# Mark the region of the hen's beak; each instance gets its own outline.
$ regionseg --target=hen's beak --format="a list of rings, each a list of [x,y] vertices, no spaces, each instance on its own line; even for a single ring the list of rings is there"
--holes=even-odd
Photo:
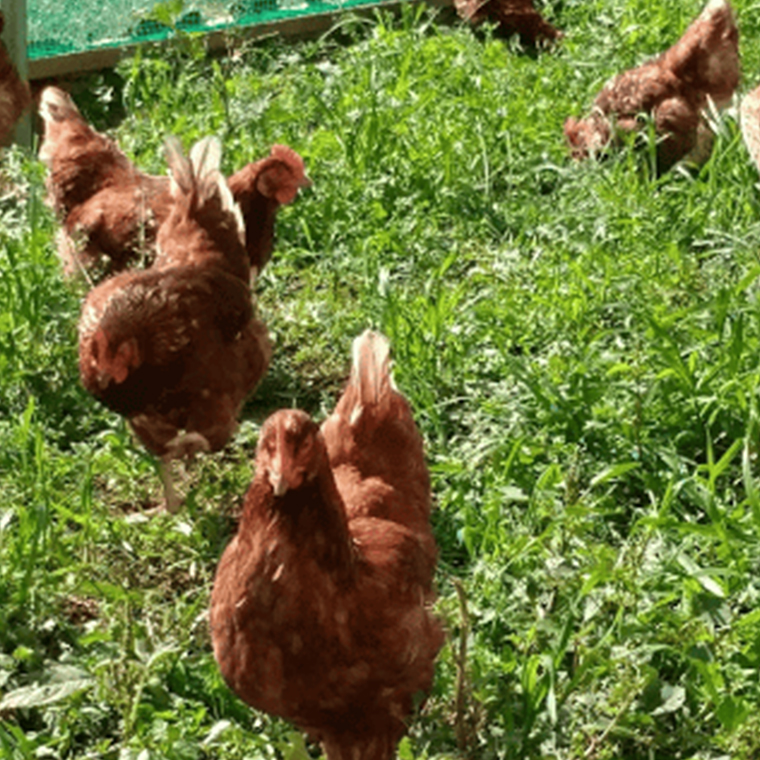
[[[279,497],[283,496],[289,489],[289,483],[280,470],[270,470],[268,474],[270,484],[272,485],[274,496]]]

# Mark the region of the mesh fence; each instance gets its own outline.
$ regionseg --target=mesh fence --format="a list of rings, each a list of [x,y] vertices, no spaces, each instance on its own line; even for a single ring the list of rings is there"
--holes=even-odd
[[[263,23],[281,19],[318,13],[367,4],[373,0],[170,0],[162,2],[155,0],[27,0],[28,59],[49,58],[83,51],[165,39],[179,30],[194,32],[208,32]]]

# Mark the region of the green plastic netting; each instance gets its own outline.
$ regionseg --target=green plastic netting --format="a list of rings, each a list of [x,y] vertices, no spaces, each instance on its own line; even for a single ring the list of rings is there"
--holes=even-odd
[[[117,47],[133,43],[165,39],[175,33],[175,29],[192,32],[207,32],[262,23],[302,15],[307,15],[367,4],[372,0],[170,0],[162,2],[155,0],[27,0],[28,59],[47,58],[107,47]]]

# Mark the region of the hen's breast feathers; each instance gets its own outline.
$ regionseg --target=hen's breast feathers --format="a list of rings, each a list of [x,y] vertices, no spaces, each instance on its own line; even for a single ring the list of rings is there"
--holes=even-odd
[[[431,583],[436,549],[404,526],[373,518],[360,518],[349,523],[355,553],[349,578],[320,564],[312,551],[315,533],[283,534],[282,518],[261,516],[260,531],[252,544],[239,533],[224,553],[217,572],[212,599],[211,621],[215,656],[229,685],[251,705],[294,721],[318,739],[338,734],[355,721],[357,735],[388,732],[395,742],[403,731],[403,719],[411,709],[412,694],[430,689],[435,656],[443,641],[443,632],[427,606],[433,599]],[[327,545],[337,538],[326,533],[321,540]],[[264,489],[258,476],[251,489]]]

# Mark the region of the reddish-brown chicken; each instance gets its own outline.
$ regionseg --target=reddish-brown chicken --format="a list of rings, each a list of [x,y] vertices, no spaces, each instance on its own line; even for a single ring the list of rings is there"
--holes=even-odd
[[[300,189],[310,185],[301,156],[292,149],[283,145],[274,145],[270,151],[270,156],[249,164],[228,178],[228,185],[241,209],[246,229],[246,245],[252,273],[259,274],[271,257],[274,243],[274,228],[276,216],[280,206],[292,203]]]
[[[271,351],[265,327],[254,318],[240,215],[218,166],[221,150],[217,142],[208,139],[194,148],[189,162],[175,145],[168,144],[168,158],[172,172],[170,213],[158,232],[158,245],[174,257],[174,261],[148,270],[123,272],[101,283],[86,297],[79,326],[80,375],[85,388],[109,408],[124,416],[147,449],[161,458],[167,509],[175,512],[180,505],[172,485],[168,467],[169,460],[223,447],[234,431],[242,403],[261,378],[268,365]]]
[[[116,273],[135,263],[150,265],[154,260],[157,230],[168,215],[171,202],[168,177],[147,175],[137,170],[112,140],[97,132],[84,120],[71,98],[59,88],[49,87],[42,92],[40,113],[46,127],[39,157],[49,166],[47,183],[51,205],[62,217],[63,229],[59,238],[59,252],[67,275],[80,270],[90,272],[97,281],[100,269],[106,274]],[[259,273],[270,257],[273,245],[275,218],[280,205],[292,202],[300,188],[309,184],[301,157],[287,146],[274,145],[270,156],[248,165],[229,178],[229,185],[242,212],[246,230],[245,244],[252,268]]]
[[[238,532],[221,557],[212,593],[210,618],[215,657],[229,686],[254,708],[289,719],[321,744],[329,760],[391,760],[418,692],[428,692],[433,678],[435,657],[443,641],[443,631],[430,609],[437,549],[430,525],[430,483],[421,440],[406,399],[395,389],[389,375],[389,345],[384,336],[367,331],[355,341],[351,380],[333,413],[319,429],[306,413],[295,410],[279,410],[263,424],[256,457],[256,475],[249,488]]]
[[[268,157],[249,164],[228,179],[227,184],[242,217],[241,222],[245,228],[246,265],[254,278],[270,260],[274,241],[274,227],[277,211],[281,205],[292,203],[300,189],[311,184],[305,174],[303,160],[293,149],[282,145],[274,145]],[[184,256],[185,252],[172,245],[172,238],[159,235],[155,266],[165,266],[167,262],[177,262],[177,256]],[[198,255],[196,246],[192,255]]]
[[[460,17],[474,25],[487,21],[497,24],[497,31],[506,36],[518,34],[523,44],[534,45],[538,43],[552,42],[562,37],[562,33],[544,19],[534,6],[533,0],[454,0],[454,5]]]
[[[6,144],[16,123],[31,102],[31,97],[28,84],[21,79],[4,44],[0,41],[0,145]],[[4,27],[4,16],[0,10],[0,35]]]
[[[641,130],[643,124],[642,115],[651,114],[658,139],[657,155],[659,170],[666,170],[682,157],[699,164],[707,159],[712,146],[712,134],[703,116],[710,100],[719,108],[728,104],[739,82],[738,32],[731,6],[726,0],[710,0],[700,16],[689,26],[680,40],[657,58],[612,79],[597,96],[592,115],[579,121],[571,117],[567,119],[564,129],[575,158],[599,154],[622,133]]]
[[[48,167],[47,185],[49,203],[61,217],[63,225],[58,242],[59,254],[67,274],[90,270],[101,268],[108,274],[124,269],[132,260],[151,257],[159,224],[167,217],[171,201],[167,179],[150,176],[139,171],[111,139],[95,131],[83,118],[70,96],[56,87],[48,87],[42,92],[39,111],[44,123],[44,135],[39,154]]]
[[[744,141],[749,153],[758,169],[760,170],[760,87],[756,87],[742,99],[740,109],[740,121],[741,129]]]

